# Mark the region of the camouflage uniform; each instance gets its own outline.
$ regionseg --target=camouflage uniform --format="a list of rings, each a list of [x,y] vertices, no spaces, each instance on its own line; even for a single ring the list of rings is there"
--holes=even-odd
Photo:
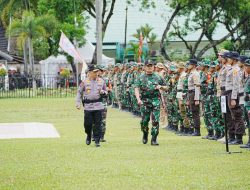
[[[142,74],[140,76],[136,83],[135,87],[139,89],[141,97],[141,99],[143,103],[141,107],[141,113],[142,117],[141,124],[141,130],[146,133],[148,133],[149,127],[148,127],[150,119],[151,113],[152,115],[152,125],[151,134],[153,137],[157,137],[159,133],[159,127],[160,107],[161,102],[160,98],[160,94],[159,90],[156,90],[156,86],[159,85],[164,85],[164,82],[162,78],[158,75],[154,73],[152,75]]]
[[[217,96],[217,85],[218,71],[217,73],[216,71],[212,73],[210,79],[208,80],[207,97],[208,106],[207,106],[208,122],[209,123],[208,130],[208,135],[205,137],[203,138],[207,138],[211,140],[216,140],[224,136],[224,120],[221,113],[221,108],[219,99]],[[211,63],[211,67],[214,67],[219,63],[214,61],[214,62]],[[213,131],[217,132],[216,133],[214,136]]]
[[[245,101],[244,106],[248,116],[248,120],[250,120],[250,73],[248,73],[248,75],[245,81],[244,86],[245,97],[244,99]],[[248,125],[247,124],[248,130],[248,143],[245,145],[240,146],[240,148],[248,148],[249,151],[250,149],[250,126]],[[243,60],[242,62],[244,61],[245,65],[245,66],[250,67],[250,59],[246,59],[246,60]]]

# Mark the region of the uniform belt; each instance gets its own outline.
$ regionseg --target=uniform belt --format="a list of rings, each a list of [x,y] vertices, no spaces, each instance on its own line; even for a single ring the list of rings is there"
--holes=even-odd
[[[183,90],[177,90],[177,92],[183,92]]]
[[[189,93],[195,92],[195,90],[188,90]]]
[[[239,96],[244,96],[244,92],[240,92],[242,93],[239,93]]]
[[[88,103],[86,104],[91,103],[101,102],[102,100],[102,98],[98,98],[100,99],[93,100],[89,100],[85,99],[84,102],[84,103]]]
[[[223,93],[227,94],[232,93],[232,90],[227,90]]]

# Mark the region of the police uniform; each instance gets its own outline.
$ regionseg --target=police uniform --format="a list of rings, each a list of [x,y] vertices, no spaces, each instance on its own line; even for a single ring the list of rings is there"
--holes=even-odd
[[[94,80],[91,80],[88,76],[80,85],[77,92],[76,102],[76,106],[79,108],[82,101],[84,105],[84,124],[85,132],[87,135],[86,143],[88,146],[91,142],[91,134],[93,129],[93,133],[96,146],[99,147],[100,145],[100,139],[102,130],[101,129],[102,116],[102,112],[104,108],[101,95],[107,93],[106,90],[106,85],[103,79],[102,79],[98,77]],[[93,65],[89,66],[89,71],[98,71],[98,69]]]
[[[200,101],[200,76],[196,68],[193,68],[190,73],[189,77],[188,78],[188,96],[190,107],[192,114],[193,121],[195,132],[191,135],[196,136],[200,136],[200,109],[199,104],[197,105],[195,105],[195,101]],[[189,59],[189,64],[196,65],[197,65],[197,61],[193,59],[191,59],[190,61]]]
[[[237,63],[227,70],[225,92],[228,98],[228,108],[229,108],[228,112],[230,112],[232,119],[232,126],[231,124],[229,129],[228,127],[229,133],[229,138],[231,138],[229,144],[242,144],[242,137],[244,133],[245,135],[245,129],[243,117],[243,113],[239,103],[240,96],[239,91],[240,93],[240,84],[241,80],[240,75],[240,68]],[[230,52],[230,55],[228,55],[228,58],[235,60],[237,60],[239,56],[240,55],[236,52]],[[232,99],[236,102],[235,106],[231,105],[231,104]],[[234,141],[235,136],[236,134],[236,138]]]
[[[178,99],[180,115],[181,115],[183,122],[183,126],[180,127],[180,133],[188,132],[186,131],[188,130],[190,123],[189,125],[189,120],[187,116],[185,105],[183,100],[184,90],[184,81],[187,75],[188,74],[184,71],[182,71],[178,80],[177,87],[177,93],[176,98]],[[179,68],[183,68],[184,70],[185,66],[184,63],[180,63],[176,66]]]

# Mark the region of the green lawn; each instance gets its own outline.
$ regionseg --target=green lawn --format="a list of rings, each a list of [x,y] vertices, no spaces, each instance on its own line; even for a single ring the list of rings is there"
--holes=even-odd
[[[161,129],[159,139],[160,147],[142,144],[138,118],[134,118],[129,114],[113,109],[108,110],[106,143],[102,144],[101,148],[95,148],[93,143],[89,146],[85,146],[85,135],[83,131],[83,112],[75,110],[73,97],[66,99],[0,99],[0,123],[7,122],[46,122],[54,124],[62,137],[58,139],[28,139],[0,140],[0,189],[42,190],[59,189],[71,190],[86,189],[103,189],[107,190],[114,189],[155,189],[174,190],[179,189],[192,190],[196,189],[231,190],[250,189],[250,151],[242,150],[243,154],[224,154],[225,146],[218,142],[213,142],[196,137],[180,137]],[[230,147],[232,151],[240,151],[239,146]]]

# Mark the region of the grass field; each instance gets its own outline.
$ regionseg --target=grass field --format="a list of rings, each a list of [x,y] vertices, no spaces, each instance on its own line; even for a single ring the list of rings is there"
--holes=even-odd
[[[160,147],[142,144],[138,118],[134,118],[129,114],[113,109],[108,110],[106,143],[102,144],[101,148],[95,148],[93,143],[89,146],[85,146],[85,135],[83,131],[83,112],[75,110],[73,98],[65,99],[0,99],[0,123],[9,122],[46,122],[54,124],[62,137],[58,139],[28,139],[0,140],[0,189],[40,190],[60,189],[71,190],[86,189],[97,190],[124,189],[128,190],[133,189],[196,190],[204,189],[223,190],[250,190],[250,151],[242,150],[242,154],[224,154],[225,146],[218,142],[213,142],[196,137],[180,137],[161,129],[159,139]],[[240,151],[239,146],[229,147],[233,151]]]

